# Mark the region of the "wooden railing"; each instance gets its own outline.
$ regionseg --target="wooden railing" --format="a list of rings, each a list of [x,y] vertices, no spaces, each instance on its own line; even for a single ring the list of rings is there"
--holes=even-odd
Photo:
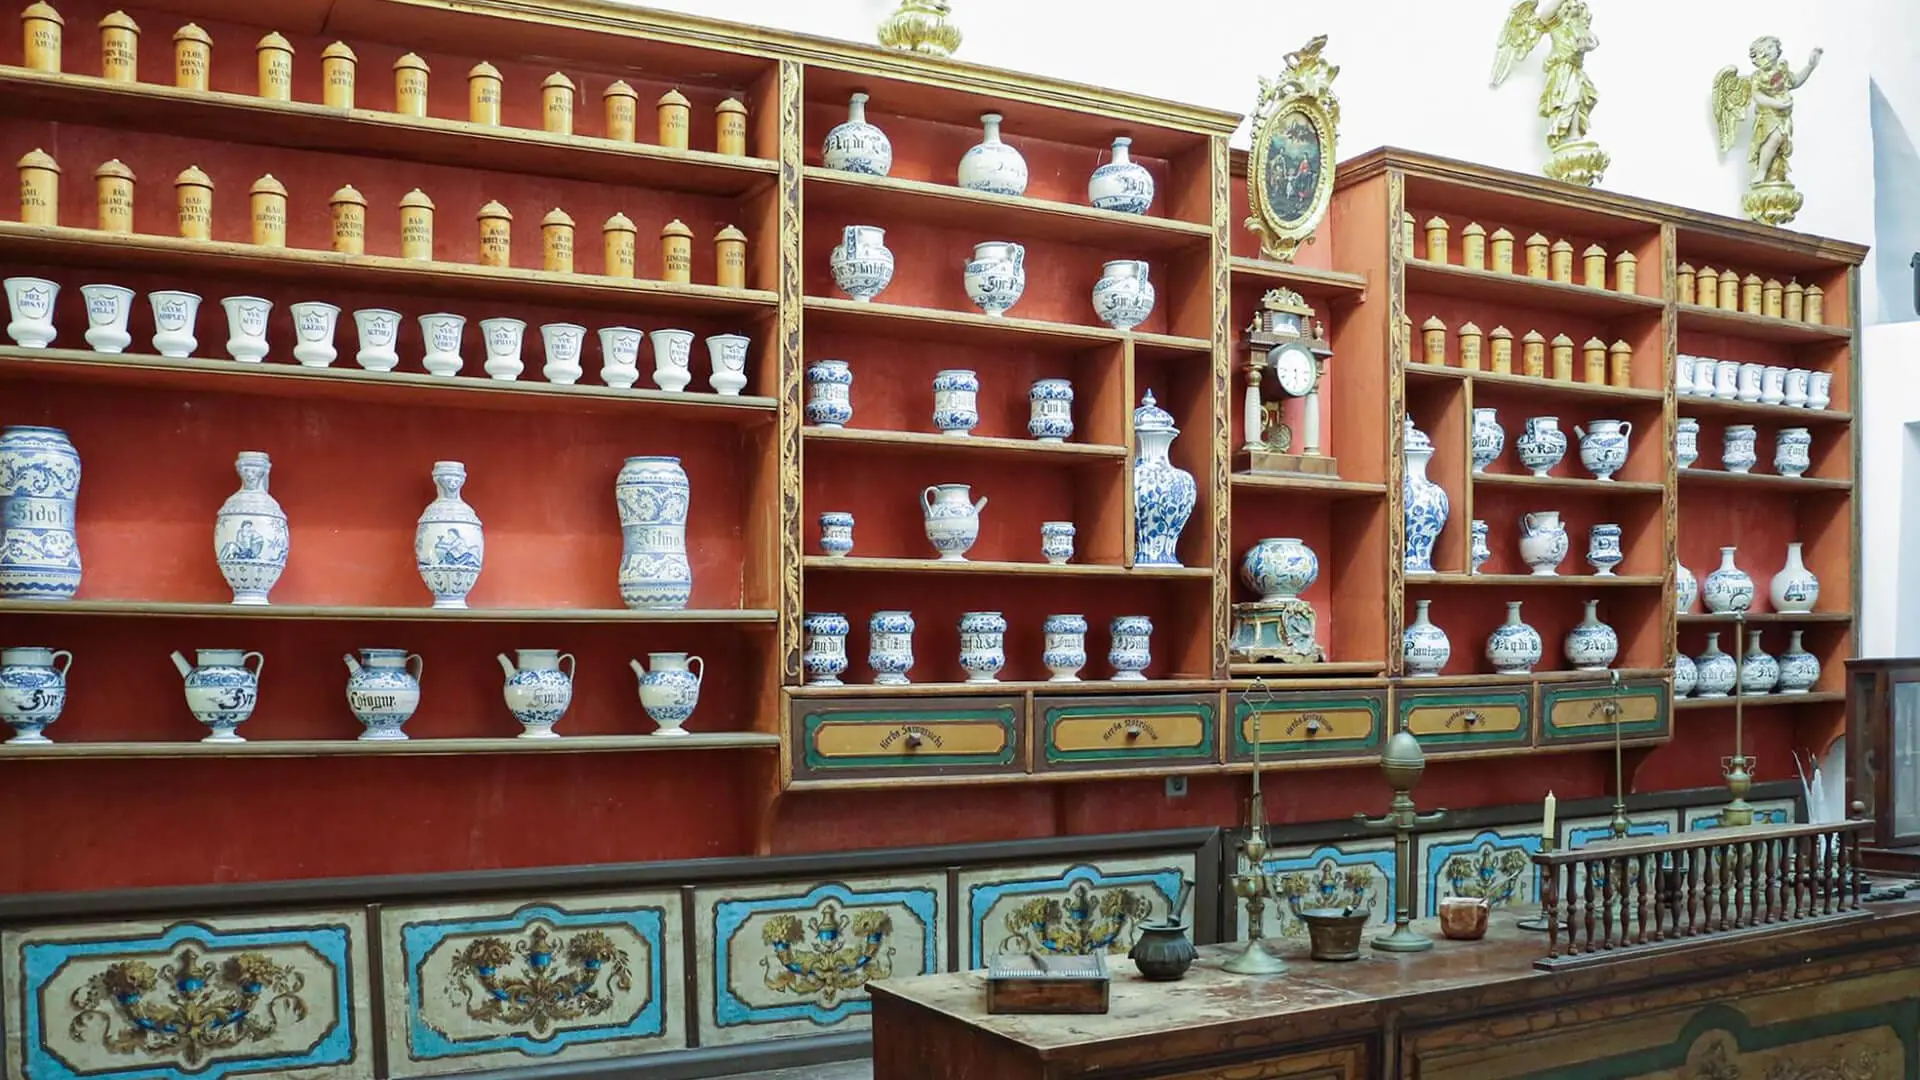
[[[1591,964],[1622,955],[1686,947],[1704,941],[1786,932],[1818,924],[1861,918],[1858,852],[1861,836],[1871,830],[1871,821],[1854,820],[1820,825],[1766,825],[1715,829],[1678,836],[1655,836],[1596,842],[1578,849],[1535,854],[1532,859],[1542,874],[1543,917],[1548,927],[1548,954],[1534,966],[1549,970]]]

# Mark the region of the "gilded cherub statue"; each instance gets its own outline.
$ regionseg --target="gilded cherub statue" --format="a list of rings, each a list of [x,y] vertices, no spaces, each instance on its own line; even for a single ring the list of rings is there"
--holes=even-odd
[[[1543,66],[1546,78],[1538,113],[1549,122],[1546,137],[1549,157],[1543,172],[1554,179],[1585,186],[1599,183],[1611,159],[1588,135],[1591,114],[1599,95],[1584,69],[1585,56],[1600,44],[1591,27],[1591,13],[1585,0],[1518,0],[1511,9],[1498,41],[1490,84],[1498,88],[1508,78],[1517,62],[1527,57],[1545,36],[1551,43]]]
[[[1792,221],[1805,199],[1788,181],[1792,143],[1792,92],[1804,85],[1820,62],[1824,50],[1814,48],[1805,67],[1796,73],[1782,58],[1782,44],[1776,36],[1764,36],[1755,40],[1748,51],[1755,70],[1742,77],[1734,65],[1722,69],[1714,78],[1710,105],[1717,129],[1719,153],[1723,158],[1734,144],[1750,109],[1754,118],[1749,159],[1751,170],[1748,190],[1743,200],[1743,211],[1749,219],[1779,226]]]

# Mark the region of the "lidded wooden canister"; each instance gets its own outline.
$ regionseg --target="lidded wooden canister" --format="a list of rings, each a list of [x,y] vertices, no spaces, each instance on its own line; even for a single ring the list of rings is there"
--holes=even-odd
[[[481,265],[492,267],[507,267],[511,265],[511,212],[499,202],[490,200],[477,213],[479,229],[479,256]]]
[[[1696,303],[1703,307],[1717,307],[1719,294],[1719,273],[1711,267],[1703,265],[1697,272],[1695,279],[1696,285]]]
[[[415,188],[402,197],[399,203],[401,226],[400,238],[401,256],[406,259],[429,261],[434,258],[434,203],[420,189]]]
[[[633,279],[636,275],[636,264],[635,253],[637,228],[632,220],[622,213],[616,211],[603,225],[604,267],[603,273],[610,277]]]
[[[1676,269],[1676,295],[1679,303],[1693,303],[1695,295],[1695,269],[1691,264],[1682,262]]]
[[[131,169],[117,159],[111,159],[97,168],[95,174],[97,227],[104,232],[126,235],[133,233],[135,175]]]
[[[38,147],[23,155],[17,162],[20,196],[19,222],[31,225],[58,225],[59,206],[60,168],[55,159]]]
[[[1604,341],[1596,337],[1587,340],[1582,347],[1584,375],[1584,382],[1597,385],[1605,383],[1607,375],[1607,347]]]
[[[339,253],[363,255],[366,230],[366,198],[350,185],[345,185],[332,194],[329,201],[330,205],[332,250]]]
[[[195,23],[188,23],[177,30],[173,37],[174,49],[175,86],[180,89],[206,91],[209,87],[211,36]]]
[[[542,233],[542,266],[545,271],[557,273],[574,273],[574,245],[575,222],[564,210],[556,207],[543,218],[541,229]]]
[[[1493,271],[1503,273],[1513,273],[1514,235],[1504,227],[1499,227],[1490,236],[1489,265]]]
[[[1631,386],[1632,346],[1623,340],[1616,340],[1609,349],[1610,371],[1610,383],[1617,388],[1626,388]]]
[[[353,50],[343,42],[337,41],[325,47],[322,53],[322,82],[323,104],[330,108],[349,109],[354,108],[356,97],[357,57]]]
[[[1565,284],[1572,284],[1574,280],[1573,265],[1573,249],[1571,243],[1563,239],[1553,241],[1550,247],[1550,268],[1552,280]]]
[[[1401,218],[1401,232],[1405,258],[1415,258],[1417,228],[1416,220],[1411,212],[1403,211]]]
[[[294,51],[290,42],[279,33],[269,31],[256,44],[258,96],[265,99],[285,101],[292,100],[293,59]]]
[[[1762,315],[1773,318],[1781,318],[1783,314],[1784,287],[1777,279],[1767,279],[1762,286]]]
[[[636,141],[637,94],[629,84],[622,80],[616,80],[602,92],[605,124],[605,138],[615,141],[630,143]]]
[[[1615,291],[1631,294],[1637,293],[1637,257],[1631,250],[1623,250],[1614,257]],[[1686,290],[1682,290],[1683,296]]]
[[[1474,371],[1481,370],[1483,363],[1484,336],[1482,330],[1474,323],[1469,321],[1462,324],[1458,333],[1460,349],[1460,366],[1463,370]]]
[[[1470,269],[1481,270],[1486,269],[1486,237],[1484,228],[1476,222],[1470,222],[1462,228],[1462,265]]]
[[[663,227],[660,236],[663,271],[663,280],[670,282],[689,283],[691,279],[691,231],[681,220],[673,219]]]
[[[1804,310],[1805,288],[1798,283],[1796,278],[1790,278],[1783,291],[1783,318],[1792,321],[1804,321]]]
[[[1523,373],[1529,377],[1544,378],[1545,374],[1546,348],[1546,338],[1536,330],[1530,330],[1522,337],[1522,353]]]
[[[1719,275],[1717,305],[1722,310],[1733,311],[1739,310],[1740,289],[1741,281],[1736,271],[1729,269]]]
[[[1543,235],[1536,233],[1529,236],[1525,242],[1525,260],[1526,276],[1543,280],[1549,276],[1549,241]]]
[[[250,188],[251,241],[256,245],[279,248],[286,246],[287,213],[287,189],[269,173],[262,176]]]
[[[714,240],[716,263],[716,284],[722,287],[741,289],[746,286],[746,259],[747,237],[742,231],[728,223],[717,233]]]
[[[208,175],[193,164],[177,175],[175,181],[179,235],[185,239],[210,240],[213,196],[213,183]]]
[[[747,107],[737,99],[729,97],[716,105],[716,152],[724,156],[743,157],[747,156]]]
[[[22,11],[23,45],[23,63],[28,69],[57,74],[62,68],[62,55],[64,19],[50,4],[37,0]]]
[[[1763,312],[1764,285],[1757,274],[1749,273],[1740,282],[1740,310],[1748,314],[1759,315]]]
[[[1574,341],[1563,333],[1555,336],[1550,343],[1550,351],[1552,376],[1555,380],[1571,382],[1574,376]]]
[[[1489,342],[1490,370],[1496,374],[1511,374],[1512,366],[1512,351],[1513,343],[1511,331],[1502,325],[1498,325],[1488,334]]]
[[[115,10],[104,17],[99,22],[101,53],[101,75],[105,80],[123,83],[138,82],[138,44],[139,28],[136,22],[122,11]]]
[[[1582,283],[1586,288],[1606,289],[1607,259],[1607,252],[1601,245],[1593,244],[1582,252],[1583,264]]]
[[[572,134],[574,126],[575,94],[575,83],[561,72],[554,72],[543,81],[541,89],[543,131],[559,134]]]
[[[690,118],[690,101],[676,90],[670,89],[657,100],[658,135],[659,145],[675,149],[687,149],[689,144]]]
[[[1824,291],[1819,285],[1810,285],[1805,289],[1803,304],[1803,310],[1804,322],[1812,324],[1824,324]]]
[[[427,62],[417,54],[409,52],[396,60],[393,66],[393,73],[395,89],[395,112],[400,115],[425,118],[428,114],[430,68]]]
[[[1445,365],[1447,326],[1438,316],[1429,316],[1422,325],[1423,350],[1421,360],[1428,365],[1440,366]]]
[[[482,61],[471,67],[468,77],[469,87],[469,118],[472,123],[490,126],[499,126],[501,118],[502,80],[500,72],[488,62]]]
[[[1435,216],[1427,221],[1425,227],[1426,244],[1425,257],[1427,261],[1444,264],[1450,261],[1449,239],[1450,225],[1443,217]]]

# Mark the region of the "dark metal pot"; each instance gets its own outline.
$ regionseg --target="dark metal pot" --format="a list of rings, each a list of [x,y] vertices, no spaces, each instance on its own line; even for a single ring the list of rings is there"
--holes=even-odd
[[[1175,922],[1141,927],[1141,936],[1128,954],[1145,978],[1156,981],[1173,981],[1182,979],[1197,957],[1197,951],[1187,935],[1187,926],[1183,923]]]
[[[1317,961],[1351,961],[1359,959],[1361,939],[1371,916],[1370,912],[1363,911],[1350,914],[1339,908],[1304,909],[1297,914],[1308,927],[1310,946],[1310,958]]]

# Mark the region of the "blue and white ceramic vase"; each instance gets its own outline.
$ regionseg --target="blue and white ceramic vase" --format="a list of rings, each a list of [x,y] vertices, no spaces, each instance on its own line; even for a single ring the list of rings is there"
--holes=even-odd
[[[1676,653],[1673,671],[1673,693],[1676,698],[1683,698],[1691,695],[1697,686],[1697,670],[1693,660],[1682,653]]]
[[[874,685],[902,686],[911,684],[908,674],[914,663],[912,640],[916,625],[910,611],[889,610],[875,612],[869,619],[869,665],[874,674]]]
[[[1129,331],[1151,316],[1157,296],[1149,280],[1149,266],[1146,261],[1129,259],[1105,262],[1100,280],[1093,286],[1091,298],[1096,317],[1104,324],[1116,330]]]
[[[1623,563],[1622,530],[1618,523],[1601,523],[1591,526],[1589,533],[1589,549],[1585,560],[1594,568],[1596,576],[1605,577],[1614,576],[1614,568]]]
[[[60,717],[66,700],[66,676],[72,661],[71,652],[40,647],[0,648],[0,720],[15,733],[7,742],[12,745],[49,744],[43,731]]]
[[[1611,481],[1614,474],[1624,467],[1628,456],[1632,425],[1630,421],[1607,419],[1591,420],[1591,431],[1575,425],[1574,430],[1579,439],[1579,453],[1582,464],[1597,480]]]
[[[1565,656],[1576,670],[1587,671],[1604,670],[1611,665],[1618,652],[1618,639],[1615,630],[1597,619],[1597,600],[1586,600],[1583,620],[1568,632],[1564,642]]]
[[[1416,601],[1416,618],[1403,629],[1403,655],[1406,674],[1411,677],[1437,677],[1450,659],[1451,648],[1449,639],[1443,630],[1429,620],[1429,612],[1431,600],[1421,599]]]
[[[1134,427],[1138,444],[1133,473],[1133,489],[1136,531],[1135,566],[1182,566],[1177,551],[1179,538],[1195,506],[1198,494],[1193,475],[1171,463],[1168,452],[1179,433],[1170,414],[1158,407],[1150,388],[1134,413]]]
[[[1523,514],[1520,519],[1519,551],[1522,559],[1530,568],[1533,576],[1557,576],[1557,567],[1566,557],[1569,547],[1569,538],[1558,511],[1537,511]]]
[[[806,684],[813,686],[843,686],[839,677],[848,667],[846,643],[850,630],[850,622],[843,614],[808,612],[803,615],[803,667],[807,677]]]
[[[696,709],[704,676],[704,660],[680,651],[649,653],[648,665],[643,667],[637,659],[629,662],[639,681],[638,693],[644,711],[657,725],[654,735],[660,737],[683,737],[689,734],[683,726]]]
[[[1075,551],[1077,528],[1072,521],[1046,521],[1041,524],[1041,555],[1050,565],[1064,565],[1071,561]]]
[[[1754,583],[1749,575],[1735,565],[1736,547],[1721,547],[1721,565],[1706,577],[1702,591],[1708,613],[1727,614],[1749,610],[1754,598]]]
[[[264,666],[264,657],[260,652],[235,649],[199,649],[191,665],[178,650],[171,654],[172,661],[183,678],[187,705],[197,720],[210,729],[211,733],[200,741],[208,743],[236,743],[245,741],[235,729],[250,717],[257,702],[259,678]],[[252,668],[246,663],[254,660]]]
[[[1711,632],[1706,635],[1706,649],[1695,658],[1696,683],[1695,688],[1696,696],[1703,698],[1725,698],[1733,689],[1738,674],[1734,658],[1719,648],[1719,632]]]
[[[1740,660],[1739,693],[1743,695],[1763,695],[1773,693],[1779,680],[1780,670],[1778,662],[1763,650],[1761,641],[1762,631],[1752,629],[1749,633],[1748,646]]]
[[[1001,317],[1018,302],[1025,290],[1024,245],[1006,241],[989,241],[975,244],[973,257],[964,264],[963,284],[969,299],[988,316]]]
[[[977,405],[980,382],[976,372],[963,369],[948,369],[937,372],[933,380],[933,421],[940,434],[951,437],[968,437],[980,418]]]
[[[1295,599],[1317,580],[1319,566],[1316,554],[1298,538],[1265,538],[1257,542],[1244,554],[1240,568],[1242,582],[1259,594],[1262,602],[1273,602]]]
[[[233,605],[258,606],[269,604],[269,593],[283,573],[289,557],[290,539],[287,515],[268,491],[271,463],[268,454],[258,451],[242,451],[236,457],[236,467],[242,486],[222,504],[215,518],[214,543],[217,564],[233,592]]]
[[[819,546],[823,554],[836,558],[843,558],[853,550],[854,543],[853,532],[855,521],[853,513],[842,511],[829,511],[818,514],[820,534]]]
[[[1414,425],[1409,415],[1403,425],[1403,453],[1405,465],[1403,477],[1404,543],[1404,571],[1408,573],[1434,573],[1432,554],[1438,538],[1444,529],[1450,513],[1450,499],[1443,487],[1428,477],[1428,466],[1434,454],[1434,447],[1428,436]]]
[[[1498,459],[1505,446],[1505,435],[1497,420],[1497,410],[1493,408],[1474,408],[1470,434],[1471,468],[1472,473],[1483,473],[1486,466]]]
[[[866,106],[869,100],[869,94],[861,92],[850,95],[848,120],[829,131],[824,142],[822,160],[827,169],[878,176],[888,175],[894,157],[890,141],[881,129],[866,121]]]
[[[616,479],[616,499],[622,530],[622,555],[617,576],[623,601],[629,609],[641,610],[680,610],[688,607],[693,583],[686,543],[686,528],[690,503],[690,484],[677,456],[639,456],[627,458]]]
[[[960,665],[966,674],[965,682],[982,683],[996,682],[998,673],[1005,665],[1004,638],[1008,623],[998,611],[965,612],[959,620]]]
[[[1085,645],[1088,623],[1084,616],[1076,614],[1056,614],[1047,616],[1043,624],[1044,646],[1042,661],[1051,673],[1050,682],[1080,682],[1078,672],[1088,663]]]
[[[1757,427],[1750,424],[1735,424],[1723,428],[1723,445],[1722,460],[1724,471],[1741,474],[1748,473],[1757,461],[1756,443],[1757,439]]]
[[[1470,563],[1469,574],[1478,575],[1481,567],[1492,558],[1489,543],[1489,528],[1486,521],[1474,518],[1470,523]]]
[[[1802,639],[1804,631],[1796,629],[1791,632],[1790,648],[1778,658],[1779,675],[1776,691],[1785,694],[1805,694],[1818,682],[1821,672],[1821,666],[1817,658],[1805,650]]]
[[[485,551],[484,531],[479,517],[460,495],[467,476],[464,464],[456,461],[434,462],[431,475],[437,493],[418,519],[414,544],[418,572],[433,597],[433,609],[466,609],[468,595],[482,571]]]
[[[1686,614],[1693,613],[1699,597],[1699,586],[1694,574],[1687,567],[1675,560],[1675,601],[1677,614]]]
[[[1070,381],[1062,378],[1043,378],[1035,382],[1029,390],[1030,416],[1028,427],[1029,434],[1038,441],[1046,443],[1062,443],[1071,437],[1075,429],[1073,418],[1074,391]]]
[[[939,561],[966,562],[965,554],[977,540],[979,532],[979,517],[988,501],[985,495],[976,501],[970,499],[970,486],[963,484],[936,484],[923,489],[922,497],[925,529],[930,543],[937,553]]]
[[[417,655],[410,655],[403,649],[361,648],[358,659],[348,653],[344,658],[349,674],[345,691],[349,707],[365,729],[358,739],[362,741],[396,741],[408,739],[402,728],[417,709],[420,701],[423,660]]]
[[[553,729],[571,704],[575,666],[574,656],[553,649],[518,649],[514,661],[502,653],[497,658],[505,674],[503,694],[507,708],[523,729],[519,739],[550,739],[560,737]]]
[[[64,431],[52,427],[10,426],[0,432],[0,559],[0,599],[65,600],[74,597],[81,579],[81,560],[75,531],[77,496],[81,478],[81,460]]]
[[[1497,674],[1528,674],[1543,656],[1543,642],[1539,632],[1521,620],[1522,601],[1508,601],[1507,606],[1507,619],[1489,636],[1484,653]]]
[[[1028,165],[1018,150],[1001,140],[1002,115],[990,113],[980,116],[983,132],[983,141],[967,150],[959,163],[957,175],[958,186],[965,189],[1010,196],[1024,196],[1029,178]]]
[[[1146,168],[1131,160],[1130,154],[1131,138],[1118,137],[1113,140],[1111,160],[1095,169],[1088,182],[1088,202],[1096,208],[1129,214],[1145,214],[1151,206],[1155,191],[1155,180]]]
[[[1537,477],[1545,477],[1564,457],[1568,447],[1566,436],[1560,429],[1557,417],[1533,417],[1527,419],[1521,435],[1515,440],[1515,448],[1521,464]]]
[[[853,375],[846,361],[835,359],[823,359],[810,364],[806,371],[808,395],[804,410],[806,423],[828,429],[841,429],[853,417],[850,393]]]
[[[1804,565],[1801,541],[1787,543],[1787,555],[1785,565],[1770,581],[1770,601],[1775,611],[1793,613],[1813,612],[1819,594],[1819,579]]]
[[[843,241],[832,249],[829,259],[831,272],[837,286],[856,302],[869,302],[890,284],[895,268],[894,254],[885,246],[885,230],[876,226],[850,225],[843,228]]]
[[[1810,466],[1811,435],[1808,428],[1782,428],[1777,432],[1774,465],[1776,471],[1780,476],[1801,477]]]
[[[1149,616],[1119,616],[1110,620],[1110,647],[1108,659],[1115,672],[1113,679],[1117,681],[1146,681],[1145,672],[1151,661],[1151,642],[1152,624]]]

